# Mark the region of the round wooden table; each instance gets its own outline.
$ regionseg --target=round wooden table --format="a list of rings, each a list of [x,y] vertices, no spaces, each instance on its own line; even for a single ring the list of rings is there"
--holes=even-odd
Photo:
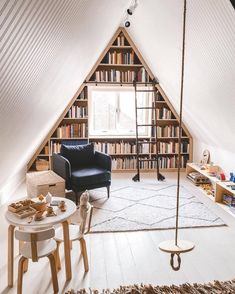
[[[13,288],[14,274],[14,231],[15,227],[26,228],[32,228],[32,230],[42,228],[51,227],[58,224],[62,224],[63,228],[64,240],[65,269],[66,271],[66,280],[70,280],[72,278],[71,263],[70,247],[69,228],[69,224],[68,220],[76,211],[76,206],[74,202],[68,199],[60,197],[53,197],[52,200],[61,201],[61,200],[65,201],[66,208],[66,212],[61,212],[57,206],[53,206],[54,211],[56,214],[55,216],[45,217],[41,221],[36,221],[32,218],[28,217],[21,219],[19,218],[11,212],[7,210],[5,214],[6,219],[9,224],[8,231],[8,286]]]

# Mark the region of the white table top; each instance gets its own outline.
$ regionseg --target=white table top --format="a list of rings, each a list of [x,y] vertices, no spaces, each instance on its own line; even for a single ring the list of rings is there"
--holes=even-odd
[[[41,220],[40,221],[36,221],[33,219],[29,224],[29,217],[28,217],[21,219],[18,217],[13,213],[7,210],[5,213],[5,215],[7,222],[15,226],[20,227],[33,227],[31,228],[40,227],[46,227],[55,225],[59,223],[61,223],[72,216],[76,211],[77,210],[76,206],[74,202],[68,199],[60,197],[53,197],[52,200],[61,201],[61,200],[65,201],[66,207],[66,211],[62,213],[58,207],[59,206],[53,206],[53,209],[56,214],[56,216],[45,217]]]

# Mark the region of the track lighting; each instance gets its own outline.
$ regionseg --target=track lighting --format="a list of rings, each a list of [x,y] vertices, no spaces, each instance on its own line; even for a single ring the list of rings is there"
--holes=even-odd
[[[132,15],[134,11],[138,5],[137,0],[135,0],[133,5],[132,5],[127,9],[127,13],[130,15]]]
[[[130,27],[130,21],[126,21],[125,23],[125,27]]]
[[[125,20],[125,26],[126,28],[130,27],[131,24],[128,18],[129,18],[129,16],[133,15],[134,10],[135,10],[138,5],[138,1],[137,3],[138,0],[134,0],[134,2],[127,10],[127,14]]]

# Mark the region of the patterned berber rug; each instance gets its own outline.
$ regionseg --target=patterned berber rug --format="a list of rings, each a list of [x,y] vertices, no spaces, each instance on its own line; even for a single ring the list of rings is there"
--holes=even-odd
[[[105,188],[90,191],[90,200],[94,208],[92,223],[91,232],[114,232],[163,229],[171,229],[175,227],[176,186],[164,183],[158,184],[145,184],[140,182],[134,183],[124,187],[112,187],[109,200],[107,197],[107,193]],[[224,222],[207,207],[194,195],[188,190],[182,186],[180,190],[180,211],[179,224],[180,228],[223,226]],[[72,221],[76,223],[78,216],[76,213]]]
[[[177,285],[165,286],[139,285],[127,286],[120,286],[119,288],[111,290],[107,289],[99,292],[98,290],[91,290],[91,288],[88,292],[84,289],[76,290],[70,290],[65,293],[68,294],[89,294],[87,293],[98,294],[100,293],[105,294],[230,294],[235,293],[235,280],[223,282],[215,281],[211,283],[201,284],[193,283],[195,284],[189,284],[187,283],[182,285],[176,286]]]

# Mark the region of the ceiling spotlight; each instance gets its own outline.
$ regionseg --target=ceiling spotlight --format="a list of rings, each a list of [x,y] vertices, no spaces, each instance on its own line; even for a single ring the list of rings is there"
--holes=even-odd
[[[130,27],[130,21],[126,21],[125,23],[125,27]]]
[[[129,9],[131,8],[127,9],[127,13],[130,15],[132,15],[132,13],[133,13],[131,9]]]
[[[127,9],[127,13],[130,15],[132,15],[134,11],[138,5],[137,0],[135,0],[133,5],[132,5]]]

